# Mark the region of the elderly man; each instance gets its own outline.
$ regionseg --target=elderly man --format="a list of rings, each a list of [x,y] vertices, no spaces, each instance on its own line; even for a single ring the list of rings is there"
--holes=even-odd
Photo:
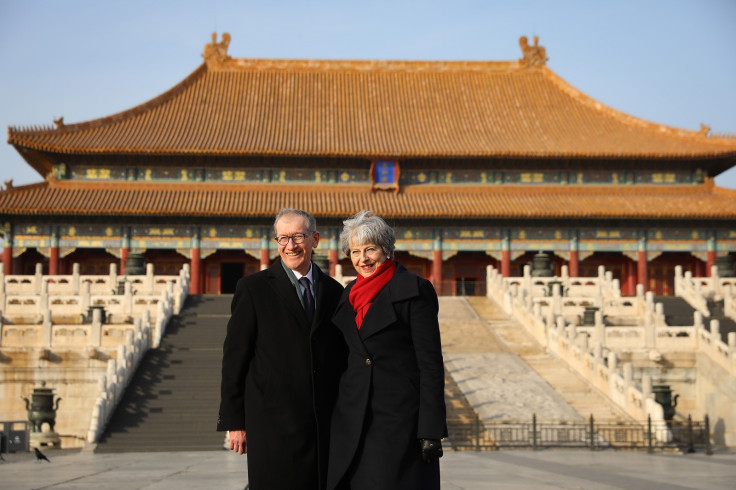
[[[325,485],[330,420],[339,378],[346,361],[346,347],[341,334],[330,320],[344,288],[311,262],[312,250],[318,245],[320,236],[313,216],[303,210],[283,209],[276,216],[274,227],[280,258],[267,269],[240,279],[235,291],[223,349],[221,399],[217,430],[230,430],[229,447],[240,454],[248,453],[249,485],[256,489],[322,489]]]

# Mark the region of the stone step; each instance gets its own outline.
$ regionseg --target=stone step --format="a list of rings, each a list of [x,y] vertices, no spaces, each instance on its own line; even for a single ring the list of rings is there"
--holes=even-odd
[[[230,314],[231,296],[205,295],[189,295],[180,314],[172,318],[168,325],[160,346],[147,352],[109,423],[95,452],[167,451],[190,450],[217,450],[223,447],[224,433],[216,432],[222,350],[226,327]]]

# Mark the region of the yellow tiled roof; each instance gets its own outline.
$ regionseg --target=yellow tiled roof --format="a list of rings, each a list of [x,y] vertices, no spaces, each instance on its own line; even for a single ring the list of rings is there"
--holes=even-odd
[[[318,217],[345,218],[362,209],[370,209],[382,216],[394,219],[435,219],[454,218],[477,219],[537,218],[582,219],[736,219],[736,191],[715,187],[709,178],[704,185],[634,186],[520,186],[516,185],[484,186],[440,185],[409,187],[399,193],[382,191],[372,192],[368,186],[338,184],[328,185],[227,184],[191,183],[186,184],[77,182],[69,181],[49,181],[0,192],[0,215],[114,216],[175,216],[248,218],[259,217],[272,218],[283,206],[307,209]]]
[[[205,62],[186,79],[162,95],[132,109],[97,120],[43,129],[9,129],[9,142],[20,149],[67,154],[228,155],[395,157],[502,157],[697,158],[724,157],[736,161],[736,138],[709,138],[702,132],[683,130],[648,122],[612,109],[577,91],[546,66],[524,67],[520,62],[346,61],[251,59],[229,59],[219,62]]]

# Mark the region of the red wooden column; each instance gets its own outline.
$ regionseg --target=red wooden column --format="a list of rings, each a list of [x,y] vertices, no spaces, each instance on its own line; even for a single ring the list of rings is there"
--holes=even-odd
[[[573,231],[570,240],[569,249],[570,247],[569,256],[569,262],[568,273],[570,277],[579,277],[579,255],[578,244],[577,231]]]
[[[697,259],[694,264],[693,271],[693,277],[702,277],[706,276],[705,267],[705,263],[698,259]]]
[[[710,236],[707,240],[706,247],[706,265],[705,277],[711,277],[711,266],[715,265],[716,259],[716,241],[714,236]]]
[[[644,292],[647,292],[648,288],[648,273],[647,250],[647,244],[646,237],[640,237],[638,242],[637,261],[637,284],[641,284],[644,288]]]
[[[336,248],[332,247],[328,250],[329,272],[330,277],[334,277],[336,272],[336,267],[339,262],[339,252]]]
[[[507,233],[502,239],[501,262],[501,273],[503,277],[510,277],[511,273],[510,246],[510,238]]]
[[[50,238],[49,261],[49,275],[57,275],[60,273],[59,268],[59,238],[58,229],[53,228],[51,234]]]
[[[267,234],[263,234],[261,238],[260,255],[260,270],[263,270],[269,267],[270,263],[269,250],[269,239]]]
[[[190,265],[190,294],[201,294],[201,288],[202,278],[201,265],[200,242],[200,234],[199,229],[195,229],[192,238]]]
[[[336,267],[339,262],[340,247],[339,238],[339,230],[331,229],[329,231],[330,236],[328,244],[327,256],[328,260],[329,270],[328,274],[332,277],[334,277],[336,273]]]
[[[627,261],[626,270],[627,275],[626,278],[626,291],[625,295],[632,296],[636,296],[637,272],[636,264],[633,260],[628,262]]]
[[[123,275],[125,274],[126,267],[128,256],[130,252],[130,232],[126,229],[123,233],[121,240],[120,266],[120,274]]]
[[[5,223],[4,231],[3,254],[2,258],[4,266],[4,274],[9,275],[13,273],[13,269],[12,265],[13,259],[13,248],[14,242],[12,230],[12,227],[10,223]]]
[[[438,295],[441,294],[442,288],[442,279],[443,281],[442,272],[442,240],[439,234],[441,232],[436,232],[435,240],[434,238],[433,243],[432,266],[432,281]]]

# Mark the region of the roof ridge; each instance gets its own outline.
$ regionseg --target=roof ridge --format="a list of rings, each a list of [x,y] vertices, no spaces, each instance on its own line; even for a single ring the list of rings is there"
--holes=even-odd
[[[208,70],[217,71],[226,71],[233,70],[326,72],[333,71],[344,72],[348,71],[359,72],[459,72],[499,71],[518,70],[522,68],[518,61],[458,60],[391,60],[349,59],[277,58],[231,58],[221,61],[207,61]]]

